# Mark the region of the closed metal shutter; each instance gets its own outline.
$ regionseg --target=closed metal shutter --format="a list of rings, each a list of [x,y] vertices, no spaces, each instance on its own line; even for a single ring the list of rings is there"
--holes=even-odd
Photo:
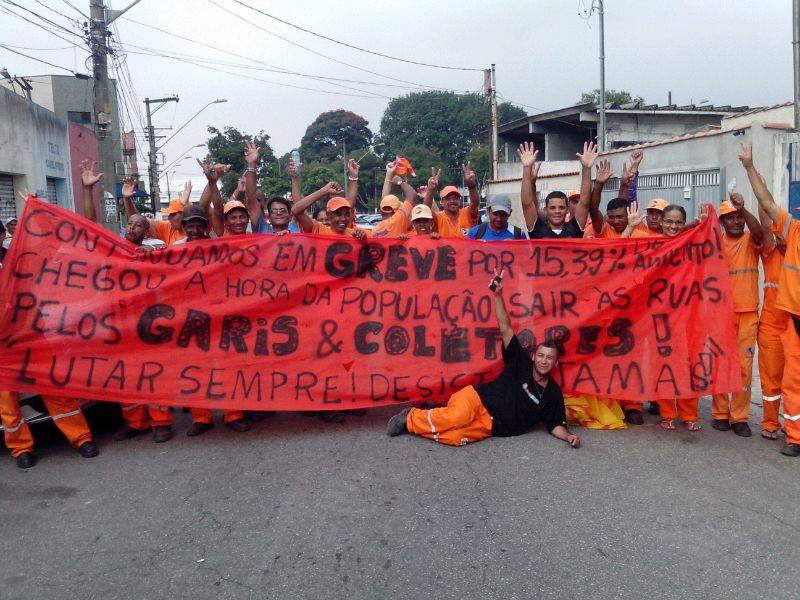
[[[16,206],[14,194],[13,176],[0,174],[0,219],[4,222],[8,219],[16,216]]]
[[[56,180],[53,178],[46,178],[47,190],[47,199],[50,204],[58,205],[58,201],[56,189]]]

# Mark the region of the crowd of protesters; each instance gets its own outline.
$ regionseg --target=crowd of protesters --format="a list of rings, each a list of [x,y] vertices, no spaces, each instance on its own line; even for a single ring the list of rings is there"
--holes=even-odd
[[[600,210],[603,187],[613,174],[608,160],[600,160],[596,145],[588,141],[577,155],[581,168],[581,187],[570,192],[552,191],[539,203],[536,187],[540,164],[534,144],[524,143],[517,150],[522,169],[520,196],[524,228],[509,224],[513,204],[507,194],[487,197],[485,222],[479,219],[480,198],[477,179],[468,162],[461,169],[469,200],[465,207],[459,189],[450,185],[440,188],[441,170],[433,170],[425,185],[414,188],[407,178],[414,171],[404,158],[387,164],[380,205],[381,220],[371,231],[357,227],[355,218],[360,166],[354,159],[347,162],[347,190],[334,181],[303,197],[300,189],[300,166],[290,163],[291,197],[265,197],[258,189],[257,172],[261,159],[257,145],[247,141],[243,150],[247,167],[234,194],[227,201],[220,196],[219,181],[231,168],[208,160],[199,163],[207,181],[198,203],[190,203],[191,185],[187,185],[181,198],[170,202],[161,221],[140,216],[133,202],[137,183],[126,179],[121,188],[127,219],[124,237],[144,252],[210,237],[263,234],[286,235],[295,232],[358,238],[463,237],[486,242],[521,239],[674,237],[708,217],[708,206],[702,208],[698,218],[688,223],[684,207],[652,198],[641,213],[636,199],[638,171],[644,155],[636,150],[623,166],[618,195],[607,203],[605,216]],[[783,454],[800,457],[800,372],[792,361],[800,352],[800,224],[776,204],[753,163],[751,147],[744,145],[739,156],[759,204],[758,216],[749,213],[740,194],[733,193],[720,204],[719,215],[733,293],[733,314],[722,317],[731,319],[737,331],[743,388],[736,393],[712,395],[712,428],[749,438],[752,434],[748,423],[753,363],[757,343],[763,402],[761,436],[774,441],[784,434]],[[557,349],[545,343],[524,351],[512,329],[502,299],[502,271],[490,282],[502,337],[504,370],[496,380],[458,391],[441,408],[409,408],[390,419],[388,434],[413,433],[447,444],[460,445],[494,435],[520,435],[542,421],[554,436],[577,448],[581,441],[567,430],[563,394],[549,374],[559,359]],[[151,431],[155,442],[167,442],[173,435],[172,409],[160,405],[123,405],[124,427],[114,435],[120,441]],[[32,435],[20,411],[18,393],[0,391],[0,414],[7,444],[21,469],[35,463]],[[43,395],[43,401],[55,423],[84,458],[99,452],[76,400]],[[658,416],[660,427],[669,431],[680,425],[692,433],[701,430],[697,397],[652,401],[647,411]],[[82,166],[84,215],[96,220],[92,189],[102,177],[86,162]],[[252,422],[269,414],[223,410],[223,423],[235,432],[248,432]],[[214,426],[211,410],[193,408],[189,436],[201,435]],[[628,425],[642,425],[645,419],[644,400],[618,402]],[[3,253],[13,239],[15,218],[0,227]],[[320,418],[340,422],[342,412],[322,411]],[[763,304],[759,292],[759,260],[765,275]]]

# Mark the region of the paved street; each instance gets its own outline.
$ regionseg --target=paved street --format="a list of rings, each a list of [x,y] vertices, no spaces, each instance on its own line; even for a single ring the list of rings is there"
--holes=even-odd
[[[99,435],[101,456],[84,461],[54,434],[40,444],[41,462],[29,472],[19,471],[6,456],[0,463],[0,535],[6,548],[0,568],[1,598],[708,598],[796,597],[800,517],[797,510],[799,461],[780,456],[778,443],[711,430],[706,399],[701,406],[704,432],[662,432],[652,416],[645,426],[622,432],[584,432],[584,448],[575,451],[541,431],[518,438],[492,439],[466,448],[448,448],[411,436],[387,438],[384,425],[392,410],[380,408],[336,426],[297,414],[282,414],[256,425],[250,433],[236,434],[220,426],[200,438],[185,438],[188,416],[179,414],[176,438],[156,446],[146,437],[115,443],[108,430]]]

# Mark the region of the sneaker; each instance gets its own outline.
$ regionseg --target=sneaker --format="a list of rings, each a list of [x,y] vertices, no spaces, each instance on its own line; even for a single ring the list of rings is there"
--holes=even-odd
[[[781,450],[781,454],[792,457],[796,457],[800,456],[800,444],[786,443]],[[18,458],[18,467],[19,465],[19,459],[22,455]]]
[[[739,422],[732,425],[733,432],[738,436],[743,437],[752,437],[752,432],[747,422]]]
[[[36,462],[36,458],[33,452],[24,452],[16,457],[16,464],[18,468],[23,469],[27,469],[32,468]]]
[[[245,432],[249,431],[252,427],[252,423],[244,418],[235,420],[225,423],[225,426],[234,431],[239,432]]]
[[[164,426],[153,426],[153,443],[164,443],[172,438],[173,434],[171,426],[168,425]]]
[[[712,419],[712,427],[717,430],[722,431],[728,431],[731,427],[730,423],[728,419]]]
[[[77,448],[80,455],[84,458],[90,458],[95,457],[100,453],[96,445],[93,441],[87,441]]]
[[[118,441],[122,441],[130,439],[142,434],[146,432],[146,429],[137,429],[132,427],[126,424],[122,429],[118,430],[113,436],[114,440]]]
[[[407,424],[407,417],[412,407],[407,407],[397,414],[390,418],[387,427],[387,434],[390,436],[397,436],[403,433],[408,433]]]
[[[629,425],[643,425],[644,421],[642,411],[637,409],[629,409],[625,411],[625,419]]]
[[[214,427],[214,423],[193,422],[190,428],[187,430],[186,435],[190,437],[193,437],[201,435]]]

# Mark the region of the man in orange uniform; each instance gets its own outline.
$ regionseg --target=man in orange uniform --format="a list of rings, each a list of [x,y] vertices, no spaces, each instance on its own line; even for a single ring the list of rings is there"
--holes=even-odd
[[[712,426],[717,430],[726,431],[732,428],[736,435],[749,438],[752,434],[748,424],[751,391],[752,369],[758,326],[758,307],[759,303],[758,284],[758,259],[764,232],[759,220],[744,207],[743,196],[733,193],[729,200],[720,204],[720,222],[724,231],[722,238],[726,253],[731,278],[734,313],[733,317],[738,334],[738,343],[743,389],[732,394],[712,394]]]
[[[440,199],[444,210],[438,211],[433,205],[433,195],[438,188],[441,171],[432,169],[432,175],[428,181],[424,203],[432,208],[436,224],[437,231],[441,237],[466,237],[467,232],[478,223],[478,212],[480,199],[477,187],[477,180],[469,162],[461,165],[464,182],[468,186],[470,203],[465,207],[461,208],[461,196],[459,190],[454,186],[450,185],[443,188],[440,193]]]
[[[670,203],[664,199],[658,198],[654,198],[649,201],[646,207],[646,217],[643,223],[640,223],[632,233],[630,237],[634,238],[647,237],[655,237],[663,235],[660,223],[660,219],[663,211]]]
[[[800,367],[800,286],[800,223],[778,207],[755,168],[750,144],[744,144],[739,155],[740,160],[746,171],[760,207],[772,221],[772,232],[784,236],[786,246],[774,307],[787,313],[787,325],[781,336],[784,358],[784,369],[781,381],[781,391],[784,408],[784,429],[786,433],[786,442],[781,451],[784,455],[795,457],[800,456]]]
[[[495,312],[502,338],[504,370],[497,378],[489,382],[467,387],[453,394],[445,407],[431,409],[407,408],[391,418],[386,431],[392,437],[408,432],[448,445],[461,446],[493,436],[504,437],[521,435],[529,431],[539,422],[543,422],[552,435],[576,448],[580,445],[579,437],[570,433],[566,426],[566,416],[562,391],[549,375],[559,359],[557,349],[547,344],[540,344],[536,347],[534,358],[522,347],[512,328],[502,295],[502,272],[492,280],[490,287],[494,293]]]

